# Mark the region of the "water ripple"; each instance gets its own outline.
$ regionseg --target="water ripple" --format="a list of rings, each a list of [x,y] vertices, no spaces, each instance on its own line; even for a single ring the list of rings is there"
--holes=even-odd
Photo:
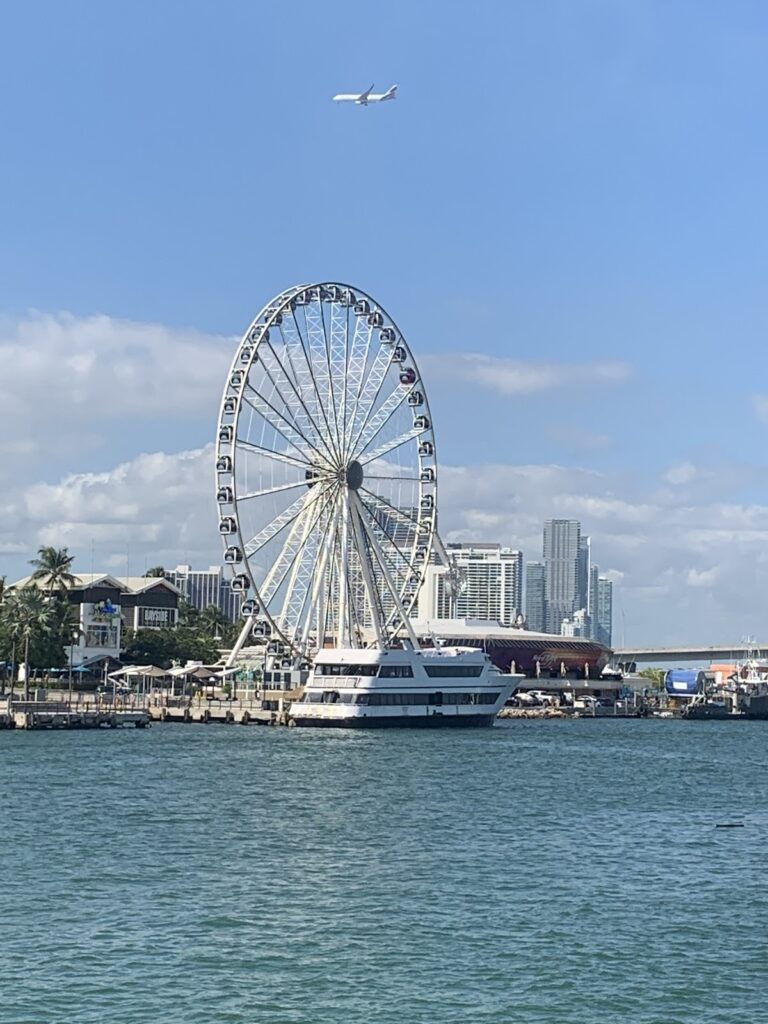
[[[546,1024],[738,1024],[760,1021],[768,915],[761,874],[768,828],[765,727],[762,723],[540,722],[522,720],[459,736],[182,726],[157,727],[142,733],[0,734],[5,784],[0,790],[0,859],[3,887],[0,939],[0,1024],[455,1024],[467,1022]],[[739,821],[744,829],[715,830],[722,821]]]

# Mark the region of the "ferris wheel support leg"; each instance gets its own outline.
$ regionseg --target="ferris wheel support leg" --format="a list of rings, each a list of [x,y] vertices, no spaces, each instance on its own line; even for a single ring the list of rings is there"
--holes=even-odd
[[[253,624],[250,618],[246,618],[240,633],[234,645],[228,655],[224,666],[225,670],[232,667],[238,655],[248,639],[252,630]]]
[[[349,507],[342,493],[340,497],[341,511],[341,542],[339,548],[339,646],[343,648],[351,646],[348,604],[349,600],[348,587],[348,555]]]
[[[311,605],[318,608],[317,625],[317,644],[318,650],[324,646],[324,635],[320,636],[320,624],[322,620],[324,629],[324,618],[321,614],[319,605],[320,589],[324,584],[327,562],[333,536],[332,531],[328,530],[322,542],[320,555],[312,586]],[[306,648],[312,623],[312,616],[307,615],[301,637],[302,647]]]
[[[409,616],[404,608],[399,594],[390,574],[385,557],[381,550],[374,533],[369,527],[362,513],[362,501],[355,491],[350,493],[360,522],[367,536],[372,549],[380,565],[383,578],[394,602],[396,608],[400,614],[401,620],[414,650],[420,650],[420,645]]]
[[[371,573],[371,566],[365,554],[366,550],[358,506],[354,505],[349,509],[353,531],[360,556],[360,562],[365,586],[367,590],[371,609],[371,619],[373,623],[379,648],[383,649],[385,645],[385,640],[376,604],[376,590]]]

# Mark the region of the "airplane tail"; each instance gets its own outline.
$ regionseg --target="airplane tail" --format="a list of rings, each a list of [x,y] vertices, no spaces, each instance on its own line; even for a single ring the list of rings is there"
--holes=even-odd
[[[382,98],[385,100],[393,99],[396,98],[396,93],[399,86],[395,84],[386,92]]]

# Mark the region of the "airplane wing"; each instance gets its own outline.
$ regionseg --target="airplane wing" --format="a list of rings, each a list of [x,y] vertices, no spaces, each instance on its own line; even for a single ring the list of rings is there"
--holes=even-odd
[[[369,97],[374,87],[374,83],[372,83],[367,90],[358,97],[358,101],[362,103],[367,103]]]

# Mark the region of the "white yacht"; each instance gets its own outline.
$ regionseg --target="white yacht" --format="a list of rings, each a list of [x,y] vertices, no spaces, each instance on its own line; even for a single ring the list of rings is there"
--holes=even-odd
[[[302,699],[292,704],[288,715],[299,726],[361,727],[490,726],[522,676],[502,674],[483,651],[474,648],[438,647],[425,649],[325,649],[318,652]]]

